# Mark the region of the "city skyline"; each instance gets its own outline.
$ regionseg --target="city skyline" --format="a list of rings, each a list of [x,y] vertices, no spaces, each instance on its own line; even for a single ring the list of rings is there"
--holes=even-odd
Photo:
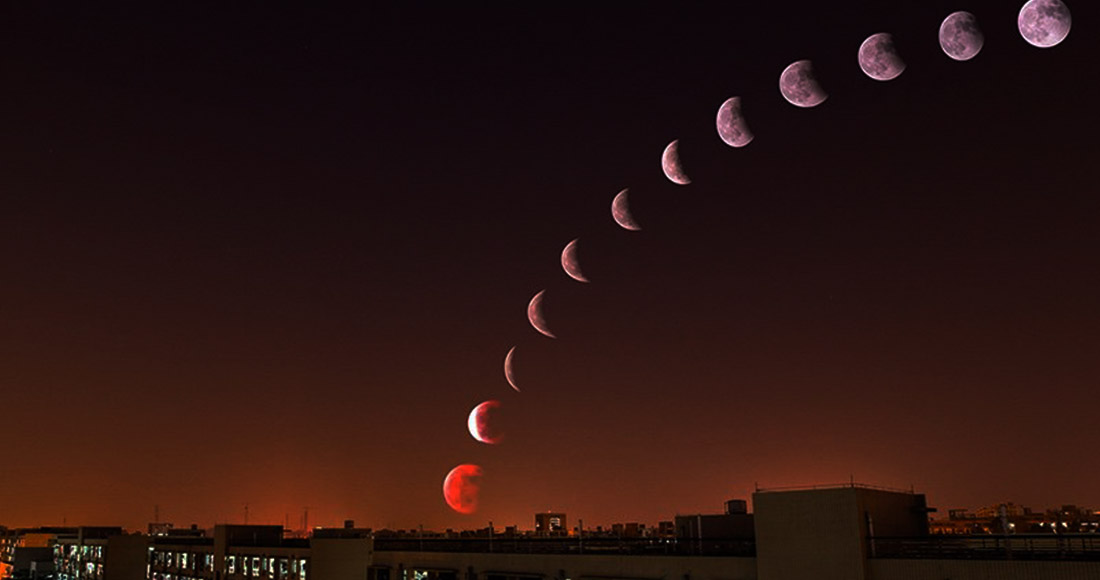
[[[1100,235],[1095,162],[1100,115],[1091,101],[1100,80],[1081,72],[1098,53],[1100,8],[1072,1],[1073,30],[1059,46],[1036,49],[1019,36],[1016,3],[963,1],[875,4],[690,7],[365,7],[328,11],[257,6],[112,9],[84,6],[6,6],[0,16],[4,71],[0,241],[8,274],[0,292],[0,437],[9,447],[0,525],[76,522],[144,525],[153,506],[203,522],[233,521],[247,503],[254,521],[278,523],[307,507],[320,519],[439,528],[521,523],[546,508],[590,521],[658,521],[660,514],[718,511],[725,499],[751,496],[752,489],[854,480],[924,490],[942,510],[1003,498],[1029,505],[1100,505],[1096,466],[1081,457],[1100,437],[1088,424],[1098,373]],[[956,63],[936,43],[939,24],[958,9],[975,14],[986,43],[974,60]],[[439,490],[449,469],[466,462],[484,467],[479,511],[468,517],[449,510]],[[815,108],[797,109],[780,96],[779,74],[799,59],[811,59],[828,99]],[[867,78],[856,59],[864,38],[890,32],[907,68],[890,82]],[[720,105],[736,95],[755,138],[744,148],[727,147],[713,126]],[[471,408],[498,399],[499,445],[482,445],[466,432]],[[661,152],[675,139],[691,185],[673,185],[661,172]],[[626,231],[611,220],[610,200],[625,187],[640,231]],[[532,330],[524,314],[529,299],[541,290],[553,341]],[[575,239],[587,285],[569,278],[558,263],[564,245]],[[516,393],[501,373],[502,357],[515,345]]]

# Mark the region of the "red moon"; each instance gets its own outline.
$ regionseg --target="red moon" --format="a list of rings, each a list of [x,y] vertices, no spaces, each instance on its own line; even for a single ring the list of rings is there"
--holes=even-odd
[[[443,494],[446,502],[456,512],[467,515],[477,511],[480,482],[483,472],[480,466],[473,464],[461,464],[452,469],[445,478],[443,485]]]
[[[542,290],[535,295],[529,303],[527,310],[528,319],[531,325],[540,333],[550,338],[557,338],[549,329],[542,312],[542,304],[546,290]]]
[[[494,400],[487,400],[474,407],[468,418],[468,428],[470,433],[477,441],[488,444],[496,444],[501,440],[501,436],[497,434],[490,424],[492,415],[494,410],[500,407],[500,401]]]

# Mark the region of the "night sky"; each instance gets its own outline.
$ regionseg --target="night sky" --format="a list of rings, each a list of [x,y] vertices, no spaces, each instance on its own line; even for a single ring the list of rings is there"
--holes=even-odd
[[[110,524],[141,528],[154,514],[177,525],[238,522],[298,524],[307,505],[311,524],[411,528],[533,526],[534,511],[559,510],[592,526],[720,510],[722,501],[765,487],[848,481],[915,489],[941,510],[1013,501],[1038,509],[1071,502],[1099,508],[1096,412],[1100,374],[1100,111],[1100,5],[1067,0],[1075,20],[1066,42],[1049,49],[1032,48],[1016,31],[1017,2],[956,2],[633,4],[629,7],[461,3],[439,6],[274,7],[262,2],[95,7],[80,3],[5,3],[0,9],[0,437],[4,450],[0,525]],[[986,45],[973,61],[953,62],[938,47],[939,22],[956,9],[975,13]],[[893,82],[872,81],[855,63],[861,41],[876,32],[891,32],[908,68]],[[798,59],[811,59],[829,99],[816,109],[794,108],[778,94],[779,72]],[[442,501],[441,481],[460,462],[484,467],[480,510],[473,517],[456,514]],[[713,125],[718,106],[737,95],[756,140],[741,150],[722,144]],[[500,445],[480,445],[466,432],[466,414],[485,399],[499,399]],[[675,186],[660,171],[660,151],[675,138],[692,185]],[[554,341],[535,332],[524,317],[527,301],[542,288]],[[628,232],[611,221],[610,202],[626,186],[641,232]],[[557,263],[564,244],[577,237],[587,285],[569,279]],[[520,394],[510,390],[500,367],[512,345]]]

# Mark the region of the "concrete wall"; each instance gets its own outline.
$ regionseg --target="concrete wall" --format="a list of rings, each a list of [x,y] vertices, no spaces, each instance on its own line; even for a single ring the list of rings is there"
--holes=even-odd
[[[814,490],[774,492],[758,492],[754,494],[756,542],[759,580],[863,580],[867,577],[861,535],[863,524],[856,496],[852,487]]]
[[[893,559],[872,559],[869,564],[870,578],[874,580],[1095,580],[1100,579],[1100,562],[1026,561],[939,560]]]
[[[401,568],[408,570],[418,569],[457,570],[459,579],[467,579],[471,571],[480,580],[485,580],[486,572],[507,573],[517,575],[541,576],[547,580],[580,580],[588,578],[646,580],[756,580],[756,558],[681,556],[508,554],[376,551],[374,555],[374,565],[392,567],[391,579],[402,580],[396,571]]]
[[[911,537],[927,535],[929,530],[927,504],[924,494],[899,493],[872,489],[855,488],[860,514],[867,515],[874,528],[874,536],[883,537]],[[865,528],[864,535],[868,537],[869,533]],[[863,517],[865,525],[868,521],[867,517]]]
[[[754,493],[756,539],[759,580],[865,580],[869,577],[867,560],[871,525],[876,536],[924,536],[928,530],[925,496],[917,494],[849,486],[835,488],[761,492]]]
[[[147,549],[149,545],[149,537],[144,535],[119,535],[109,538],[104,557],[104,580],[145,580],[147,557]]]
[[[371,564],[372,556],[372,540],[368,538],[348,539],[323,539],[313,538],[310,543],[310,564],[309,577],[313,580],[366,580],[368,569]]]

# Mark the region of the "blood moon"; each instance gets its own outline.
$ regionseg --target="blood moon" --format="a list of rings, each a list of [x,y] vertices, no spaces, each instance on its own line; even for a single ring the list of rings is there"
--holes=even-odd
[[[492,416],[497,408],[501,405],[500,401],[494,400],[487,400],[474,407],[470,413],[468,419],[468,429],[472,437],[479,442],[489,444],[497,444],[502,438],[493,425]]]
[[[480,486],[480,481],[484,471],[480,466],[473,464],[461,464],[452,469],[444,479],[443,488],[444,498],[450,508],[459,513],[468,515],[476,512],[478,506]]]

